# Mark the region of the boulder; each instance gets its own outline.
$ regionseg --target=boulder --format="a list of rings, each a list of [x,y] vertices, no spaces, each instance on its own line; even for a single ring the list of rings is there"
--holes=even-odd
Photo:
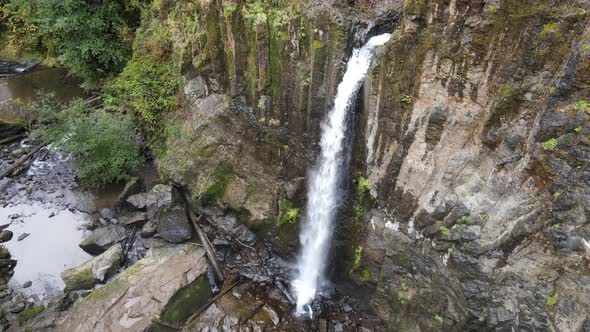
[[[109,220],[115,218],[115,212],[112,210],[108,208],[104,208],[100,210],[100,213],[101,217],[107,220]]]
[[[140,234],[142,238],[148,238],[153,236],[158,232],[154,223],[150,221],[147,221],[143,226]]]
[[[124,224],[127,225],[135,224],[136,223],[143,222],[147,220],[147,214],[144,212],[133,212],[125,215],[119,218],[119,221]]]
[[[83,250],[90,254],[95,255],[101,254],[114,244],[123,240],[129,235],[128,231],[122,226],[118,225],[108,225],[108,226],[96,229],[82,242],[79,245]]]
[[[65,291],[91,289],[97,284],[102,282],[107,278],[111,276],[118,271],[123,260],[123,253],[120,245],[114,245],[102,254],[76,267],[63,271],[61,276],[66,285]]]
[[[461,238],[465,240],[474,240],[479,238],[481,233],[481,226],[477,225],[471,225],[473,226],[468,226],[461,234]]]
[[[13,234],[11,231],[7,230],[4,230],[0,232],[0,243],[2,243],[7,242],[11,240],[13,236]]]
[[[179,206],[177,206],[170,209],[162,208],[155,222],[155,225],[158,233],[161,237],[170,242],[177,243],[189,240],[192,236],[192,228],[187,217],[185,209]]]
[[[72,308],[68,310],[56,324],[55,330],[60,331],[142,331],[151,324],[152,320],[158,316],[164,307],[179,290],[206,274],[208,266],[204,250],[196,245],[192,244],[184,244],[150,249],[145,257],[113,279],[110,283],[94,291],[84,298],[80,299]]]
[[[31,234],[29,233],[24,233],[20,234],[17,238],[17,241],[21,241],[28,237]]]
[[[208,207],[203,209],[203,212],[206,216],[213,224],[216,227],[226,235],[243,243],[253,245],[256,240],[256,235],[245,225],[239,222],[238,217],[232,213],[227,213],[216,207]]]

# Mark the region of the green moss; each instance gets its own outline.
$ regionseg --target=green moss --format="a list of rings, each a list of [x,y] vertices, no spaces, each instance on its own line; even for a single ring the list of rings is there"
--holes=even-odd
[[[492,14],[497,11],[497,7],[496,5],[492,5],[488,7],[485,11],[486,14]]]
[[[319,40],[314,40],[313,43],[313,47],[316,49],[320,49],[324,47],[325,47],[325,43]]]
[[[214,203],[224,195],[230,180],[233,174],[232,168],[226,165],[219,165],[215,170],[211,178],[210,183],[208,187],[201,195],[201,201],[205,203]]]
[[[121,280],[121,276],[113,280],[109,283],[102,287],[91,292],[85,299],[92,301],[98,301],[104,298],[110,294],[117,293],[117,290],[123,287],[126,284]],[[137,266],[136,264],[125,271],[125,275],[128,275],[130,269]]]
[[[576,111],[580,111],[590,113],[590,102],[586,100],[578,100],[572,107],[572,109]]]
[[[186,320],[193,313],[197,311],[210,301],[212,296],[209,283],[207,278],[205,275],[198,278],[188,285],[176,292],[170,299],[160,314],[160,319],[171,324],[178,325]]]
[[[363,249],[363,247],[359,245],[360,246],[355,247],[354,252],[354,259],[353,263],[352,270],[353,271],[359,268],[361,264],[362,255]]]
[[[18,315],[18,322],[22,325],[29,321],[38,315],[45,310],[45,306],[30,306],[20,313]]]
[[[559,38],[563,37],[562,36],[562,34],[559,28],[559,22],[554,22],[544,25],[543,30],[537,35],[541,38],[545,38],[550,35],[553,35]]]

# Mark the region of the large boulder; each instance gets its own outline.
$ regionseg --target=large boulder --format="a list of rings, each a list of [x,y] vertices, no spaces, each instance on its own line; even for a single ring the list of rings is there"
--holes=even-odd
[[[193,282],[206,273],[207,269],[207,262],[204,250],[196,245],[192,244],[184,244],[150,249],[144,258],[116,277],[107,285],[94,291],[86,297],[78,301],[63,317],[56,325],[55,331],[143,331],[162,310],[177,291]]]
[[[129,233],[123,226],[117,225],[109,225],[95,230],[83,241],[79,245],[83,250],[90,254],[95,255],[100,254],[104,252],[114,244],[123,240],[128,237]]]
[[[155,221],[156,228],[159,235],[167,241],[175,243],[186,241],[192,237],[192,229],[187,216],[185,209],[179,206],[177,206],[170,209],[162,209],[159,213]]]
[[[111,276],[118,271],[124,258],[121,246],[115,245],[100,255],[76,267],[71,268],[62,272],[61,276],[66,285],[65,291],[91,289],[97,284],[102,282],[107,278]]]
[[[192,237],[192,229],[184,208],[183,208],[176,192],[173,187],[159,184],[155,186],[149,193],[136,194],[129,197],[126,201],[139,209],[146,209],[146,216],[153,224],[161,237],[170,242],[177,243],[185,241]]]

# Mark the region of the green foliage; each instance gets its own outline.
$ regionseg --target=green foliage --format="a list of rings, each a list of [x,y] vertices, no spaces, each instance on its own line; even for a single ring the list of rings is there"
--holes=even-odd
[[[2,4],[0,1],[0,30],[5,31],[6,41],[9,46],[20,50],[29,51],[36,51],[40,49],[42,44],[42,33],[37,21],[32,18],[34,14],[34,4],[26,0],[12,0]]]
[[[123,69],[131,54],[130,39],[127,35],[128,26],[124,14],[126,10],[123,2],[117,1],[52,0],[41,0],[36,2],[38,7],[38,18],[43,31],[49,41],[56,49],[60,62],[87,81],[93,82],[104,78]]]
[[[354,213],[355,223],[360,222],[364,212],[364,206],[366,194],[372,187],[372,186],[369,180],[363,177],[359,177],[357,181],[356,196],[354,204]]]
[[[284,199],[284,200],[279,201],[279,215],[277,219],[277,224],[280,226],[286,224],[293,224],[296,222],[299,215],[299,208],[294,208],[289,200]]]
[[[360,246],[355,247],[354,252],[354,259],[353,263],[352,270],[353,271],[359,268],[361,264],[362,255],[363,249],[363,247],[359,245]]]
[[[444,322],[443,318],[437,314],[435,314],[434,317],[435,322],[438,324],[442,325]]]
[[[362,268],[360,272],[361,276],[360,277],[362,282],[370,282],[374,280],[373,273],[367,269],[366,268]]]
[[[503,85],[501,85],[498,91],[498,95],[502,98],[506,98],[514,94],[516,90],[514,87]]]
[[[115,104],[120,103],[127,107],[146,124],[153,127],[158,121],[162,114],[174,109],[177,105],[175,95],[178,84],[176,68],[171,61],[163,61],[152,56],[136,57],[126,66],[121,74],[116,78],[111,86],[106,88],[107,100],[109,104]]]
[[[543,150],[548,151],[553,151],[556,147],[558,143],[557,139],[553,138],[552,138],[547,141],[543,143],[542,142],[542,146]]]
[[[556,291],[556,290],[552,288],[549,293],[549,297],[545,300],[547,306],[554,306],[557,304]]]
[[[590,102],[589,102],[586,100],[580,100],[577,102],[572,106],[573,110],[578,111],[580,111],[590,113]]]
[[[95,111],[88,110],[82,100],[75,100],[66,105],[59,102],[55,96],[51,94],[41,96],[28,107],[37,114],[37,122],[31,135],[47,143],[51,142],[55,146],[73,155],[81,184],[85,187],[90,188],[100,187],[106,184],[127,180],[131,172],[141,166],[144,161],[139,149],[138,140],[133,127],[127,117],[115,114],[111,114],[101,110]]]
[[[414,101],[413,100],[412,96],[408,95],[406,95],[404,96],[399,100],[403,103],[410,104]]]
[[[492,5],[488,7],[485,11],[486,14],[492,14],[497,11],[497,7],[496,5]]]
[[[449,228],[442,226],[439,229],[439,231],[442,236],[449,237],[451,234],[451,232]]]

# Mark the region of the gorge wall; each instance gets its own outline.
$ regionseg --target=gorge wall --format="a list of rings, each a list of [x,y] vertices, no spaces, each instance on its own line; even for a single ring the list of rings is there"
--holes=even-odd
[[[172,56],[182,69],[181,108],[165,117],[161,151],[156,156],[160,172],[170,181],[188,188],[194,199],[236,217],[275,245],[275,250],[289,258],[297,244],[299,209],[305,207],[305,176],[318,151],[319,126],[330,106],[349,51],[377,32],[387,28],[394,33],[364,85],[357,112],[348,204],[343,210],[337,235],[337,274],[349,277],[370,292],[370,304],[392,330],[525,330],[590,331],[589,219],[590,101],[590,4],[584,1],[458,0],[304,1],[184,0],[154,2],[152,16],[143,20],[144,42],[136,46],[146,48],[151,37],[164,33],[171,44]]]

